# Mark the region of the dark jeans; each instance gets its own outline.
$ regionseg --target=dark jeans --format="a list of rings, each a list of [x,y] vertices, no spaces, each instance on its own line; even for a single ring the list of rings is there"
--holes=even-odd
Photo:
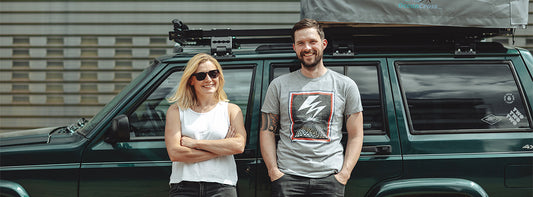
[[[172,197],[237,197],[237,192],[235,186],[217,183],[205,182],[195,182],[183,181],[179,183],[171,184],[170,189],[169,196]]]
[[[336,197],[340,197],[344,196],[345,186],[336,180],[336,178],[332,175],[322,178],[309,178],[285,174],[285,175],[280,178],[272,183],[272,197],[290,197],[303,196],[301,197],[318,196],[322,197],[327,196]]]

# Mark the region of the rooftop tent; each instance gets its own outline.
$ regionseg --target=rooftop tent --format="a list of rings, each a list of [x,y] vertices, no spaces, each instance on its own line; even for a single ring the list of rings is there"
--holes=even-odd
[[[413,25],[452,26],[463,27],[502,28],[509,28],[526,27],[528,20],[528,0],[301,0],[301,18],[311,18],[321,22],[336,23],[390,24]]]

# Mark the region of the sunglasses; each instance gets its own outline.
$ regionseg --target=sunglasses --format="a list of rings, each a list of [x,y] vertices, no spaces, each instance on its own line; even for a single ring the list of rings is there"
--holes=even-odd
[[[195,76],[198,81],[201,81],[205,79],[208,74],[211,79],[214,79],[218,77],[220,73],[219,70],[211,70],[207,72],[200,72],[192,74],[192,76]]]

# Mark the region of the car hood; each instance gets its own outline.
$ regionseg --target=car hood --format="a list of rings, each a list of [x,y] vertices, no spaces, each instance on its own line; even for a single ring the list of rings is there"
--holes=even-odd
[[[47,128],[43,128],[27,130],[14,131],[10,132],[0,133],[0,147],[9,146],[27,144],[38,144],[47,143],[49,139],[49,134],[53,131],[62,127],[49,127]]]

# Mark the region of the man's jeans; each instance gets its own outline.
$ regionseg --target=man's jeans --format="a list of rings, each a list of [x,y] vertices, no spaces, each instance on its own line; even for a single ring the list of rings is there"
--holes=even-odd
[[[171,184],[169,195],[171,197],[237,197],[237,192],[235,186],[217,183],[205,182],[195,182],[184,181],[175,184]]]
[[[272,197],[281,197],[306,196],[304,197],[313,196],[318,196],[322,197],[327,196],[336,197],[340,197],[344,196],[345,187],[346,186],[337,181],[333,174],[327,177],[321,178],[309,178],[285,174],[285,175],[280,178],[272,183]]]

